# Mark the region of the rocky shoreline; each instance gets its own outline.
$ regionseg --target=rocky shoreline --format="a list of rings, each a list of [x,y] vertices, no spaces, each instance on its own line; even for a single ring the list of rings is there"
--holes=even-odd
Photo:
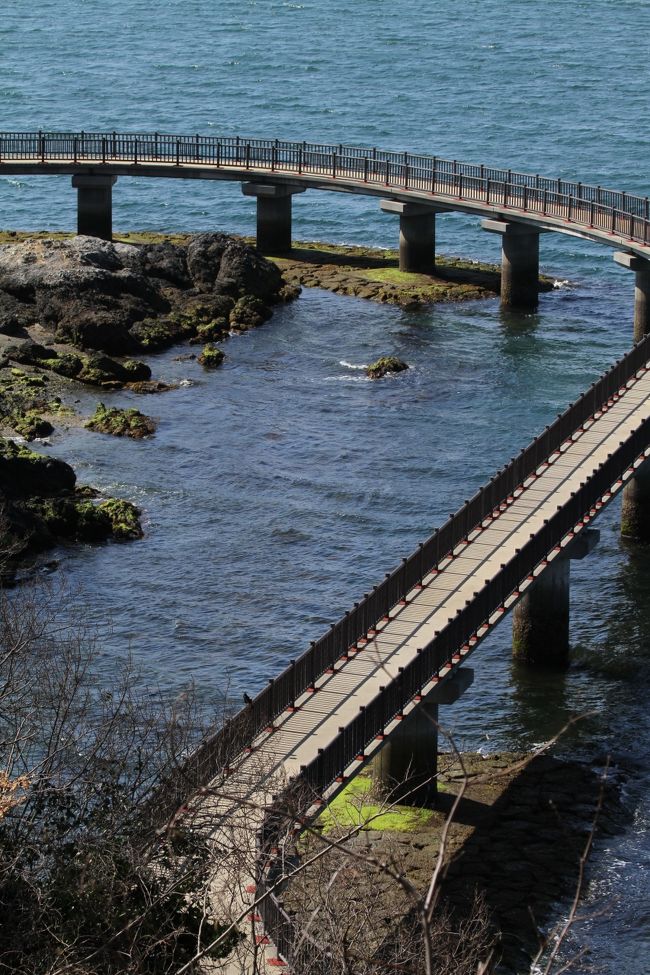
[[[0,245],[0,433],[0,504],[5,520],[5,546],[11,554],[3,577],[10,579],[19,563],[63,542],[121,540],[143,537],[138,508],[123,500],[101,498],[93,488],[79,488],[71,467],[28,449],[22,443],[49,437],[60,424],[80,422],[68,402],[79,383],[103,393],[123,389],[142,394],[168,391],[170,387],[152,378],[151,368],[137,357],[186,341],[204,345],[198,361],[210,369],[222,363],[225,354],[212,343],[261,325],[271,317],[273,305],[296,298],[301,289],[286,282],[277,267],[239,239],[216,233],[196,235],[179,244],[164,240],[145,244],[111,243],[87,237],[54,238],[38,235]],[[100,404],[84,425],[91,431],[137,439],[154,434],[155,421],[139,411]]]

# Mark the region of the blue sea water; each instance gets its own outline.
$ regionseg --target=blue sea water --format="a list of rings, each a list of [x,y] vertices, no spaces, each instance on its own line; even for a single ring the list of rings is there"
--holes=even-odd
[[[633,278],[612,262],[610,251],[571,237],[547,234],[541,241],[542,269],[566,284],[543,297],[537,315],[506,317],[492,300],[411,313],[314,290],[277,312],[269,326],[228,342],[225,367],[210,376],[172,350],[150,361],[160,378],[191,383],[145,404],[131,393],[111,398],[158,415],[159,431],[152,441],[125,444],[77,430],[54,437],[51,449],[74,464],[81,480],[137,501],[145,512],[146,538],[141,543],[63,552],[65,572],[101,633],[105,678],[129,647],[150,684],[175,694],[194,680],[206,704],[259,687],[390,568],[628,347],[631,340]],[[355,143],[424,152],[648,193],[649,0],[437,0],[303,0],[157,0],[7,0],[0,21],[0,129],[164,131]],[[641,975],[650,969],[650,720],[648,713],[650,639],[649,552],[621,544],[615,507],[601,517],[601,543],[592,558],[573,565],[572,667],[563,678],[534,679],[510,666],[507,623],[475,655],[476,685],[446,719],[464,747],[525,748],[554,734],[570,714],[598,711],[571,739],[571,748],[598,757],[608,752],[632,774],[624,790],[628,824],[620,836],[599,839],[591,862],[586,921],[575,931],[576,944],[588,943],[598,972]],[[113,191],[116,229],[254,231],[254,203],[236,185],[121,178]],[[395,244],[397,225],[373,200],[312,192],[294,200],[294,237],[382,245]],[[73,229],[76,199],[65,177],[0,178],[0,226],[19,229]],[[438,250],[496,262],[500,242],[467,216],[438,217]],[[357,367],[383,353],[397,353],[413,366],[408,374],[385,383],[367,383]],[[79,408],[90,413],[96,400],[83,392]]]

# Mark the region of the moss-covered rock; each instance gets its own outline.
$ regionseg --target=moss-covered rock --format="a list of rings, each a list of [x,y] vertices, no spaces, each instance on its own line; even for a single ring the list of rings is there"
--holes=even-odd
[[[167,348],[187,336],[183,324],[170,318],[163,318],[159,319],[145,319],[134,324],[130,329],[130,333],[144,351],[157,351]]]
[[[66,378],[76,378],[82,370],[84,366],[84,362],[81,357],[73,353],[66,353],[41,360],[39,364],[41,368],[48,369]]]
[[[270,318],[272,313],[271,309],[260,299],[251,295],[246,295],[238,299],[230,313],[229,319],[232,329],[236,331],[245,331],[249,329],[258,327]]]
[[[87,429],[115,436],[125,436],[135,439],[141,439],[154,433],[156,428],[155,422],[149,417],[134,408],[123,409],[111,407],[106,407],[103,403],[99,403],[94,414],[85,424]]]
[[[222,350],[211,344],[207,344],[204,348],[202,352],[198,357],[198,361],[205,369],[214,369],[221,365],[224,360],[225,356]]]
[[[120,499],[109,499],[100,503],[98,507],[100,512],[110,520],[112,536],[118,540],[128,540],[142,538],[143,532],[140,521],[140,511],[133,503]]]
[[[229,320],[223,317],[198,325],[195,336],[190,340],[190,344],[210,343],[215,341],[224,339],[229,333],[230,329]]]
[[[74,490],[76,477],[71,467],[63,461],[36,453],[24,446],[7,439],[0,439],[0,491],[7,497],[52,496],[64,491]]]
[[[15,530],[22,534],[22,539],[27,551],[36,552],[43,551],[63,541],[98,543],[111,539],[122,541],[143,537],[139,509],[129,502],[117,499],[98,500],[98,493],[92,488],[82,488],[77,491],[50,498],[34,497],[15,502],[12,509]]]
[[[377,379],[389,374],[399,373],[408,369],[408,364],[394,356],[383,356],[365,368],[368,378]]]
[[[33,410],[28,410],[26,413],[15,418],[12,424],[14,430],[28,441],[49,436],[53,432],[54,428],[50,422]]]

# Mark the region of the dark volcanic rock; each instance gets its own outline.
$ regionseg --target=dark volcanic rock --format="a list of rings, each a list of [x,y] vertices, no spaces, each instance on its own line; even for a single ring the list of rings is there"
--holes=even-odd
[[[7,497],[51,496],[74,488],[76,479],[73,469],[63,461],[38,454],[10,440],[0,440],[0,492]]]
[[[291,297],[279,270],[251,247],[227,235],[216,233],[197,235],[185,246],[166,243],[138,245],[113,243],[82,236],[67,240],[34,239],[0,246],[0,332],[19,335],[24,328],[37,322],[53,333],[56,340],[81,348],[116,355],[129,355],[140,351],[161,349],[181,340],[197,337],[218,337],[226,332],[234,304],[241,299],[258,299],[266,306]],[[261,312],[240,325],[251,328],[269,316]]]

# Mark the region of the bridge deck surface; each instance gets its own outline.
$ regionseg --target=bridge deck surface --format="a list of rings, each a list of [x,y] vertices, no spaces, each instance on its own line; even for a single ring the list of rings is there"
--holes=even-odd
[[[262,813],[252,810],[244,816],[247,826],[234,826],[230,816],[242,798],[260,808],[267,800],[264,792],[278,792],[282,782],[317,757],[318,748],[326,747],[375,695],[397,675],[399,667],[405,666],[466,603],[543,525],[581,483],[589,479],[621,441],[625,441],[650,411],[650,370],[630,381],[624,393],[612,405],[597,414],[525,482],[495,518],[486,519],[436,570],[424,578],[424,587],[411,590],[404,605],[396,606],[368,640],[360,640],[333,670],[316,681],[316,692],[303,694],[296,702],[296,711],[287,711],[276,720],[274,730],[258,735],[252,753],[242,756],[228,781],[227,796],[210,806],[220,824],[215,826],[215,836],[223,830],[240,830],[240,847],[250,843]],[[254,895],[241,893],[245,888],[243,881],[238,896],[230,902],[231,907],[253,902]],[[249,966],[227,968],[228,972],[253,970]],[[357,761],[351,775],[363,764]],[[262,970],[259,957],[256,970]]]

